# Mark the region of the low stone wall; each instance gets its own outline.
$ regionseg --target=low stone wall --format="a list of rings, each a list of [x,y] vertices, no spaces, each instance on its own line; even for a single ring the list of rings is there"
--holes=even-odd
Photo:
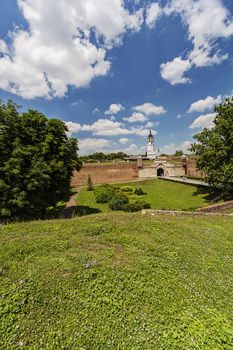
[[[138,173],[138,169],[136,164],[124,163],[120,164],[116,164],[102,165],[103,164],[95,165],[84,165],[79,172],[75,171],[71,184],[74,187],[87,185],[88,177],[90,175],[93,184],[97,184],[110,183],[128,181],[138,179],[139,174]]]
[[[233,208],[233,201],[226,201],[228,202],[213,205],[203,208],[201,208],[198,210],[199,212],[208,213],[224,212],[225,210]]]

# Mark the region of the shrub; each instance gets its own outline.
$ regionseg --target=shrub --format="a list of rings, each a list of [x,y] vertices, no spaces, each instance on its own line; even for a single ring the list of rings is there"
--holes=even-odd
[[[151,205],[150,204],[145,202],[146,201],[137,201],[134,203],[129,203],[124,205],[122,209],[124,210],[122,211],[129,212],[135,212],[139,211],[143,209],[150,209]]]
[[[134,192],[134,194],[139,195],[137,196],[146,195],[146,191],[145,193],[142,188],[136,188]]]
[[[121,189],[122,192],[131,193],[133,192],[133,188],[130,186],[122,186]]]
[[[129,201],[128,197],[124,194],[118,193],[120,194],[115,194],[112,198],[109,204],[109,208],[115,211],[118,210],[122,210],[124,205],[129,203]]]
[[[110,200],[109,195],[107,192],[102,192],[96,195],[96,202],[99,203],[106,203]]]
[[[93,191],[93,185],[92,180],[90,175],[88,175],[88,179],[87,184],[88,184],[87,189],[87,191]]]
[[[151,208],[151,204],[144,201],[137,201],[134,203],[140,206],[140,210],[143,209],[150,209]]]
[[[123,205],[122,209],[124,210],[122,211],[129,212],[136,212],[141,210],[141,209],[140,205],[139,205],[135,203],[130,203]]]
[[[95,191],[96,202],[99,203],[106,203],[110,201],[115,194],[117,192],[118,188],[111,185],[105,184],[107,185],[102,185],[95,188],[94,193]]]

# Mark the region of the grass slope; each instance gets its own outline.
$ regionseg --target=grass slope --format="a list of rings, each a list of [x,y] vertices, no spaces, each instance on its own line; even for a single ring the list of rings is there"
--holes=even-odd
[[[201,194],[197,194],[197,187],[189,185],[159,180],[150,180],[146,181],[122,184],[123,187],[128,185],[134,188],[140,187],[148,194],[143,196],[139,196],[138,199],[142,199],[151,204],[152,209],[180,210],[188,210],[192,211],[204,206],[206,204],[208,204],[208,195],[205,193]],[[100,210],[102,212],[108,212],[112,211],[108,208],[108,204],[100,204],[96,203],[94,193],[86,190],[86,188],[82,188],[79,194],[77,199],[78,205],[87,206],[91,208]]]
[[[152,217],[139,214],[108,213],[75,219],[14,224],[2,227],[0,233],[0,349],[33,349],[54,350],[58,349],[91,350],[109,349],[133,350],[142,349],[161,350],[175,349],[230,350],[233,346],[233,307],[232,303],[233,259],[233,217],[186,217],[160,216]]]

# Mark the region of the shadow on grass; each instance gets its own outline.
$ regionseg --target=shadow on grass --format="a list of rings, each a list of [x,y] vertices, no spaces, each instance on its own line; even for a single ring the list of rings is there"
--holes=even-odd
[[[193,194],[193,196],[204,195],[204,198],[207,203],[213,203],[218,201],[222,199],[226,200],[227,199],[223,197],[222,191],[210,187],[198,186],[197,185],[196,190]]]
[[[101,210],[97,208],[92,208],[88,206],[79,205],[77,206],[73,206],[65,208],[62,210],[59,216],[61,218],[71,218],[77,216],[85,216],[93,214],[96,214],[101,212]]]

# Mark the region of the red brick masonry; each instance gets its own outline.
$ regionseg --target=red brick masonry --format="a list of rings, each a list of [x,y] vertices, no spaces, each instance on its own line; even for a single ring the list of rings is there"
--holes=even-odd
[[[93,184],[114,183],[114,182],[129,181],[134,180],[138,178],[138,169],[136,163],[132,164],[128,163],[123,163],[121,164],[114,164],[104,165],[100,164],[98,165],[84,165],[79,172],[75,172],[71,183],[73,187],[87,185],[88,177],[90,175]]]

